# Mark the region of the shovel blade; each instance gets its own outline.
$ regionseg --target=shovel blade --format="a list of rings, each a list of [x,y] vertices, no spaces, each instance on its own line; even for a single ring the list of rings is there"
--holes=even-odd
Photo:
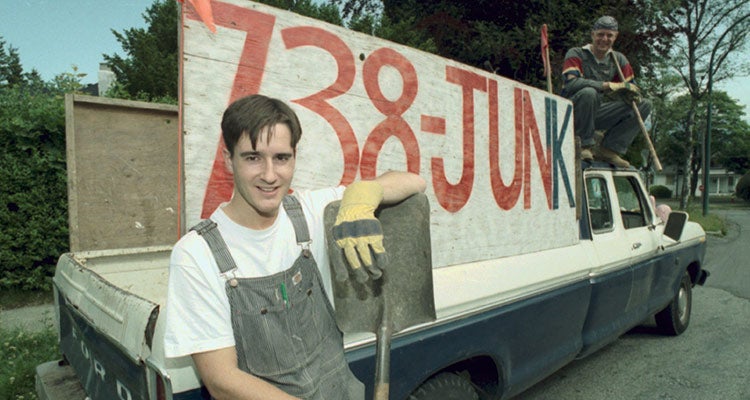
[[[358,282],[351,273],[347,281],[332,280],[336,319],[340,329],[346,333],[371,332],[376,334],[383,321],[390,324],[394,333],[415,325],[432,321],[436,319],[434,302],[430,232],[430,214],[429,205],[426,195],[420,193],[412,196],[397,204],[381,207],[376,212],[376,217],[380,220],[384,235],[384,246],[388,255],[388,265],[383,266],[383,276],[377,280],[370,279],[363,283]],[[325,211],[326,238],[332,271],[337,266],[350,270],[341,249],[337,246],[332,235],[332,229],[341,202],[337,201],[328,205]]]

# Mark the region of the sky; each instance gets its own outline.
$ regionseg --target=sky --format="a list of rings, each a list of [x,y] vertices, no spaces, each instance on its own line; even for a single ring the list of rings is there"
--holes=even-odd
[[[72,72],[74,64],[80,73],[85,73],[82,83],[95,83],[98,78],[99,64],[105,61],[102,54],[126,55],[111,30],[121,32],[130,28],[146,28],[146,22],[142,16],[155,0],[0,0],[0,35],[6,43],[6,48],[11,46],[17,49],[24,71],[37,70],[46,82],[63,72]]]
[[[77,67],[77,72],[87,74],[82,80],[83,83],[95,83],[98,78],[99,63],[105,62],[102,54],[118,54],[125,56],[124,52],[111,31],[121,32],[129,28],[145,28],[146,24],[143,15],[155,0],[0,0],[0,34],[6,43],[6,47],[11,46],[17,49],[25,72],[35,68],[47,82],[60,73],[73,72],[73,66]],[[745,107],[746,119],[750,123],[750,77],[742,77],[729,81],[716,84],[713,89],[727,91],[729,95]]]

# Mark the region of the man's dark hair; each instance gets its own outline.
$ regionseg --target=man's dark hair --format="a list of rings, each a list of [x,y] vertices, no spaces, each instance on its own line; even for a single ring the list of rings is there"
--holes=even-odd
[[[286,104],[280,100],[261,95],[255,94],[236,100],[224,112],[221,124],[223,140],[231,157],[234,153],[234,149],[243,134],[248,136],[254,149],[261,133],[265,128],[270,128],[267,139],[270,140],[273,134],[273,127],[277,124],[282,123],[287,125],[291,132],[291,147],[296,150],[296,146],[300,139],[302,134],[301,126],[295,112]]]

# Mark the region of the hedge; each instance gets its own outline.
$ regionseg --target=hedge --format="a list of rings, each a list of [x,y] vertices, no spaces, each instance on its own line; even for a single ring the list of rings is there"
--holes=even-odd
[[[0,193],[0,277],[0,290],[11,288],[23,290],[49,290],[52,277],[58,256],[68,250],[67,195],[65,156],[65,125],[64,102],[63,97],[47,92],[4,86],[0,91],[0,185],[3,189]]]
[[[668,188],[666,186],[658,185],[652,185],[649,189],[650,194],[654,196],[655,198],[660,199],[670,199],[672,196],[672,191]]]
[[[738,183],[736,187],[736,195],[740,198],[750,202],[750,173],[743,176]]]

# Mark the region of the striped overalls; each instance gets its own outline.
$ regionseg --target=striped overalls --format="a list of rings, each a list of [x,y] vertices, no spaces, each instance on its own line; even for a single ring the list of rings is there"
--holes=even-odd
[[[301,249],[300,255],[289,269],[269,276],[254,278],[235,278],[236,265],[214,222],[210,220],[204,220],[193,228],[206,240],[217,262],[219,271],[226,280],[225,286],[229,301],[239,369],[264,379],[289,394],[305,399],[334,400],[364,399],[364,385],[352,375],[344,356],[342,334],[336,325],[332,307],[324,291],[319,270],[309,249],[310,237],[302,208],[294,196],[285,196],[282,203],[294,227],[297,242]]]

